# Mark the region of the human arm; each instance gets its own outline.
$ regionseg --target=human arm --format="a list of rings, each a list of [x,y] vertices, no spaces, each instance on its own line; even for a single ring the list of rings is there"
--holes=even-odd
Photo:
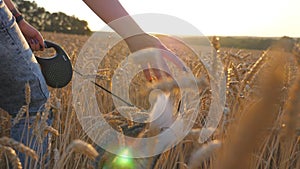
[[[124,39],[128,46],[131,52],[135,52],[142,49],[150,47],[156,48],[164,50],[169,51],[167,48],[159,39],[144,32],[138,25],[129,15],[123,7],[118,0],[83,0],[100,18],[120,35]],[[181,68],[185,67],[176,55],[170,53],[169,55],[164,54],[163,57],[171,61]],[[164,67],[164,70],[168,70],[167,65],[163,59],[158,61],[160,66]],[[157,79],[163,78],[158,70],[153,70],[154,73]],[[145,70],[144,73],[148,80],[152,80],[149,70]]]
[[[43,50],[44,48],[44,40],[42,36],[39,31],[38,31],[26,21],[23,19],[21,19],[18,23],[18,25],[22,33],[29,44],[32,50],[36,51],[39,50]],[[13,2],[10,0],[4,0],[5,4],[15,17],[18,16],[22,15],[21,14],[17,9]]]
[[[133,52],[137,51],[145,47],[156,45],[159,43],[158,39],[145,33],[136,23],[129,15],[122,5],[120,3],[118,0],[83,0],[94,12],[96,14],[107,24],[113,29],[125,40],[129,47],[132,53]],[[134,36],[134,35],[138,35],[139,36]],[[143,43],[139,42],[142,41]],[[126,26],[123,25],[126,24]]]

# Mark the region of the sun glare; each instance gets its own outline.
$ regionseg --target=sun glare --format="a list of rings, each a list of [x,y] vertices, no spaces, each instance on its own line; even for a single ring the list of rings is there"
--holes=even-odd
[[[286,36],[300,37],[300,24],[298,21],[300,17],[300,12],[299,8],[300,4],[300,0],[226,0],[193,1],[173,0],[129,0],[120,0],[120,1],[130,14],[159,13],[175,16],[190,23],[196,27],[205,35],[239,36]],[[49,1],[39,0],[35,0],[39,5],[52,12],[62,11],[70,15],[74,15],[84,20],[87,20],[91,29],[95,31],[100,30],[105,25],[82,1],[66,0],[62,1],[56,0]],[[57,6],[57,2],[62,5]],[[66,8],[66,6],[71,6],[71,8]]]

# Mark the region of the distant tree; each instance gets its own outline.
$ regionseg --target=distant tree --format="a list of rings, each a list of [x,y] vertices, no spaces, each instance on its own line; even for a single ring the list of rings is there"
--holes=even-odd
[[[41,31],[57,32],[73,34],[91,34],[91,30],[89,29],[88,24],[86,21],[78,19],[77,17],[73,16],[69,16],[64,13],[60,12],[56,13],[51,13],[47,11],[42,7],[38,7],[38,5],[33,0],[33,2],[21,0],[14,0],[14,1],[18,7],[18,8],[22,13],[28,22]]]

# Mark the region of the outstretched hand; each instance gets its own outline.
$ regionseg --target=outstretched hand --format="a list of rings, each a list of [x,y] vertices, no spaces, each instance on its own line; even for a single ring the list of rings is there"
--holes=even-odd
[[[161,80],[163,76],[162,75],[161,71],[155,68],[160,68],[161,70],[165,70],[168,72],[170,72],[169,68],[165,60],[165,59],[172,62],[173,63],[180,69],[185,70],[185,67],[181,60],[172,52],[157,38],[148,34],[139,34],[125,39],[126,43],[127,43],[129,48],[132,53],[146,48],[155,48],[160,49],[166,51],[161,53],[161,57],[156,58],[156,62],[152,63],[152,65],[147,65],[148,67],[144,70],[144,74],[147,80],[151,82],[156,79]],[[151,76],[150,70],[152,70],[155,76],[155,78]],[[165,73],[166,76],[169,77],[171,76],[167,73]]]
[[[42,36],[38,30],[37,30],[27,22],[24,20],[23,20],[19,22],[19,27],[21,30],[25,38],[30,46],[30,47],[33,51],[37,51],[42,50],[45,48],[44,44],[44,40]]]

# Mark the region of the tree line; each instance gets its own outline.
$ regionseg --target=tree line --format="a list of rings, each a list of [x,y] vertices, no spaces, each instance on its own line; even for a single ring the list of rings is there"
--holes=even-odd
[[[264,50],[268,49],[270,46],[280,39],[280,37],[259,37],[235,36],[229,37],[224,36],[220,36],[219,39],[220,39],[219,42],[221,46],[221,47],[230,48],[245,49]],[[187,42],[191,44],[195,44],[200,45],[198,44],[207,45],[207,38],[210,39],[213,37],[200,37],[194,36],[196,37],[190,36],[190,37],[186,37],[184,38],[185,42]],[[300,38],[292,38],[298,43],[300,43]]]
[[[69,16],[62,12],[52,13],[51,14],[48,10],[47,12],[43,7],[39,7],[33,0],[33,2],[21,0],[14,0],[14,1],[17,6],[19,10],[23,15],[27,22],[29,22],[29,23],[40,31],[54,32],[58,32],[72,34],[79,34],[86,35],[91,34],[91,30],[89,29],[87,21],[81,20],[74,16]]]

